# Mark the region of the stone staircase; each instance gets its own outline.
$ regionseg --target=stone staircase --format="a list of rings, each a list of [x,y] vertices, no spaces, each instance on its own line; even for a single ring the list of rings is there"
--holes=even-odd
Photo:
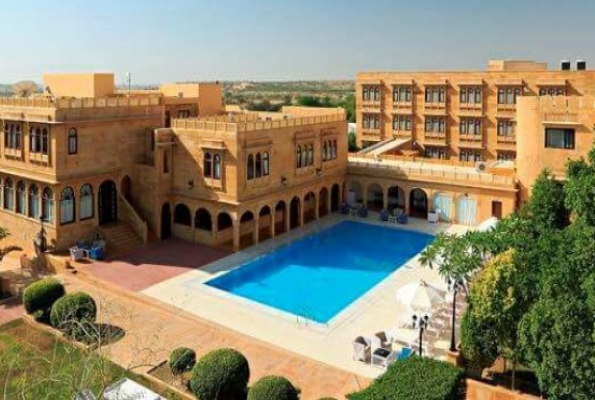
[[[111,258],[128,253],[144,245],[143,241],[136,233],[129,224],[123,221],[117,222],[119,223],[100,227],[100,232],[106,243],[106,254],[108,258]]]

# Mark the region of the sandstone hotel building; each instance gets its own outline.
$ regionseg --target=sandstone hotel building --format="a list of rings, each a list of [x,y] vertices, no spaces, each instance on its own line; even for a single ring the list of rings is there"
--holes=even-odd
[[[11,235],[7,242],[30,250],[35,236],[43,226],[47,240],[55,250],[64,251],[80,240],[91,240],[99,231],[108,243],[108,250],[123,251],[149,240],[173,236],[202,243],[236,249],[285,232],[338,209],[342,193],[347,161],[346,120],[344,110],[285,108],[281,113],[225,113],[220,83],[167,84],[155,91],[117,92],[112,74],[44,75],[45,95],[31,98],[0,98],[0,126],[2,130],[0,145],[0,225],[9,229]]]
[[[44,94],[26,98],[0,98],[0,224],[12,233],[6,244],[16,244],[29,251],[42,225],[48,242],[58,251],[66,250],[80,240],[90,240],[99,233],[108,241],[108,251],[121,252],[146,242],[171,237],[237,250],[289,231],[338,210],[343,202],[365,205],[372,210],[402,209],[413,217],[426,218],[429,213],[438,213],[441,221],[475,225],[492,216],[504,217],[528,198],[533,181],[544,167],[563,180],[565,160],[585,155],[592,146],[595,121],[595,73],[583,63],[563,63],[563,69],[549,70],[545,64],[527,61],[491,61],[486,71],[454,72],[369,72],[357,74],[357,143],[364,150],[348,155],[346,118],[343,109],[285,107],[280,113],[230,112],[222,102],[222,87],[219,83],[167,84],[158,90],[116,91],[112,74],[44,75]]]

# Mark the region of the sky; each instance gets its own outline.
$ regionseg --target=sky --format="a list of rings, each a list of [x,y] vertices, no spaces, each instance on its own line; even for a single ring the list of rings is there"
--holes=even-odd
[[[130,71],[133,84],[143,84],[195,80],[291,80],[354,79],[357,71],[484,69],[489,59],[510,58],[534,59],[548,62],[555,68],[561,59],[585,59],[595,66],[595,0],[416,0],[94,0],[0,0],[0,82],[9,83],[28,78],[40,82],[43,72],[115,72],[117,83],[122,83],[126,72]]]

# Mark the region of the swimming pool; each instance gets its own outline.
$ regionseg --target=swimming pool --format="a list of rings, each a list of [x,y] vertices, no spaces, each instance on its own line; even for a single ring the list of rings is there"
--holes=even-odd
[[[345,220],[323,231],[305,237],[258,258],[252,260],[225,274],[205,283],[210,286],[307,319],[322,323],[326,323],[417,254],[434,239],[432,235]]]

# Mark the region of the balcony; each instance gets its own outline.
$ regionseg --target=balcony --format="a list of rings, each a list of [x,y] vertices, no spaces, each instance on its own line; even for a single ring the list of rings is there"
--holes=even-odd
[[[425,132],[424,135],[424,143],[435,145],[442,145],[446,146],[447,145],[446,140],[446,133],[444,132]]]
[[[497,138],[497,149],[502,150],[516,150],[516,137],[515,135],[509,136],[498,135]]]
[[[483,107],[483,103],[459,103],[459,116],[470,117],[482,117],[484,114]]]
[[[427,102],[425,103],[424,104],[424,114],[428,115],[432,115],[445,116],[446,114],[446,102],[436,102],[438,103],[431,102]]]
[[[362,128],[361,133],[361,139],[364,141],[378,141],[382,139],[382,133],[380,129]]]
[[[484,147],[483,142],[483,136],[481,135],[467,135],[461,134],[459,137],[459,147],[478,149],[482,149]]]
[[[361,107],[364,113],[365,112],[379,112],[381,108],[382,104],[382,102],[380,99],[376,100],[367,100],[363,99],[361,103]]]
[[[392,113],[396,114],[407,115],[411,115],[413,111],[413,102],[411,101],[406,102],[404,101],[393,101],[392,106]]]
[[[48,154],[36,153],[29,153],[29,160],[34,163],[41,164],[45,164],[45,165],[49,164],[49,156]]]
[[[544,113],[543,120],[543,125],[550,125],[567,126],[580,125],[578,114],[565,112],[561,112],[559,113]]]
[[[398,139],[412,139],[413,133],[412,135],[412,130],[392,130],[393,138]]]
[[[22,154],[23,154],[21,149],[11,148],[5,148],[4,151],[4,155],[6,158],[22,160]]]

